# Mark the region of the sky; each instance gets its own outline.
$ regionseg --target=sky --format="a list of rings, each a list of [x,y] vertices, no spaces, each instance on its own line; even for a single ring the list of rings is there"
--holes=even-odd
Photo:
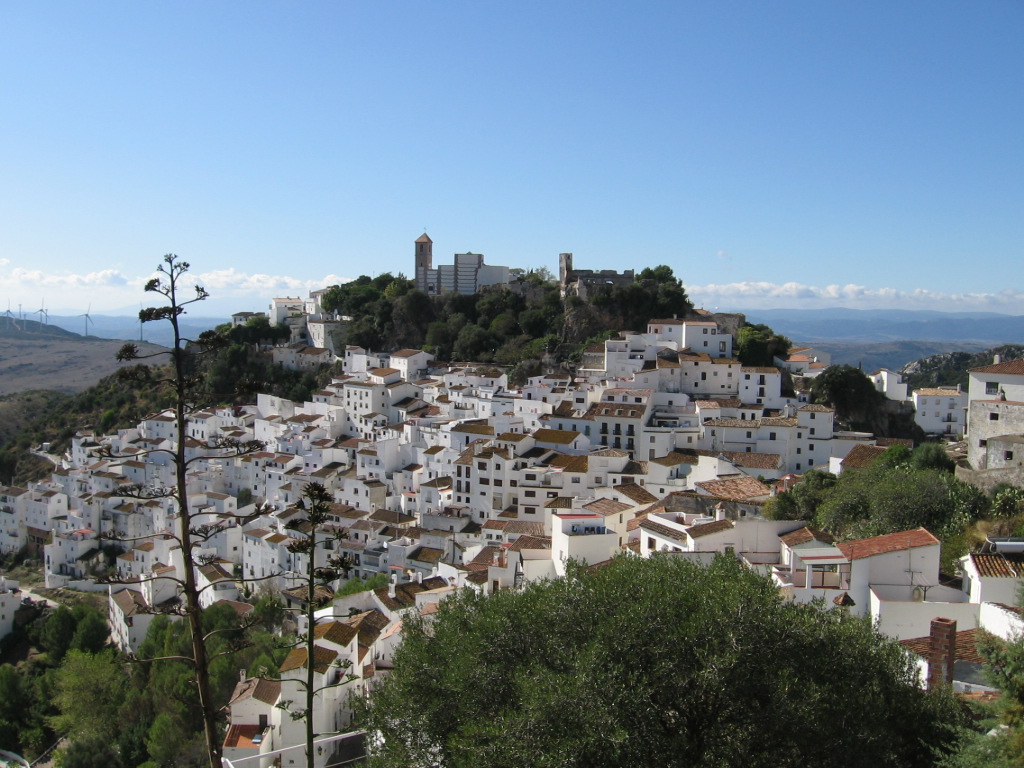
[[[488,264],[557,270],[559,252],[573,252],[576,268],[623,270],[668,263],[698,305],[720,309],[849,307],[1024,313],[1024,45],[1024,5],[1017,0],[899,2],[794,0],[785,2],[421,1],[359,2],[76,2],[0,3],[0,303],[23,311],[132,313],[149,300],[141,288],[165,253],[177,253],[211,294],[210,314],[263,309],[271,296],[296,296],[364,274],[413,272],[413,241],[425,231],[434,239],[434,266],[465,250],[484,254]]]

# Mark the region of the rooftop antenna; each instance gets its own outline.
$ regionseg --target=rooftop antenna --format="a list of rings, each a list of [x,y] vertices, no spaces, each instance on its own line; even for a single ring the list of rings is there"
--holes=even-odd
[[[87,337],[88,333],[89,323],[94,321],[91,321],[90,313],[91,309],[91,301],[87,308],[87,312],[78,316],[85,318],[84,322],[85,326],[84,336]]]

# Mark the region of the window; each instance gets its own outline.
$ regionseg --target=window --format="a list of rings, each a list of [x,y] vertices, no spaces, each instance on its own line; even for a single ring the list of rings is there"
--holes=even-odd
[[[1004,460],[1007,461],[1012,461],[1014,455],[1012,451],[1005,451],[1004,454]]]
[[[769,435],[769,440],[773,441],[776,440],[776,433],[774,432],[770,432]]]
[[[999,414],[997,413],[989,413],[989,420],[992,421],[998,421],[999,419]]]
[[[999,392],[999,386],[998,382],[985,382],[985,395],[997,395]]]

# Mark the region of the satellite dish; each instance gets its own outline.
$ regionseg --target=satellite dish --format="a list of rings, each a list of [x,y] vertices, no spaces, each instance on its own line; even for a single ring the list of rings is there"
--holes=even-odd
[[[912,600],[915,602],[923,602],[925,597],[925,591],[923,587],[919,586],[915,586],[912,591]]]

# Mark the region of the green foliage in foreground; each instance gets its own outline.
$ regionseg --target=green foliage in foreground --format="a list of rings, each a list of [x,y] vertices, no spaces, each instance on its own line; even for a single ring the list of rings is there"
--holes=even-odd
[[[785,604],[770,583],[723,556],[706,569],[678,558],[619,558],[597,571],[574,567],[566,579],[532,584],[520,592],[507,591],[488,598],[467,591],[442,604],[433,621],[410,617],[403,626],[405,640],[395,657],[395,670],[381,683],[364,715],[365,724],[383,737],[376,766],[516,767],[623,766],[927,766],[956,747],[964,717],[960,706],[949,692],[926,693],[915,685],[915,671],[903,650],[862,620],[808,606]]]
[[[0,747],[33,758],[63,736],[69,740],[67,749],[58,753],[65,766],[103,765],[112,768],[135,768],[150,759],[158,766],[183,768],[208,764],[203,744],[201,719],[190,667],[178,661],[163,660],[150,663],[130,663],[102,645],[107,633],[102,614],[89,606],[62,607],[28,625],[27,637],[33,646],[45,651],[16,666],[0,665]],[[204,629],[218,632],[211,645],[215,654],[236,647],[238,651],[216,658],[211,665],[211,677],[217,703],[226,704],[242,669],[276,672],[286,652],[271,633],[254,627],[243,628],[233,607],[218,604],[203,612]],[[153,622],[139,651],[139,659],[152,659],[180,654],[188,649],[187,624],[158,615]],[[276,626],[273,599],[268,598],[262,606],[267,618],[263,626]],[[102,638],[97,640],[97,620],[102,627]]]

